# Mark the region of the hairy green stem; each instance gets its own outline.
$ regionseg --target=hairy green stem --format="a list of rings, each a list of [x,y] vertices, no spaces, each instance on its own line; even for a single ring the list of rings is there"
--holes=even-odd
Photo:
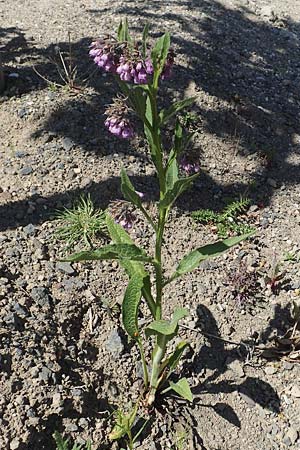
[[[157,227],[156,225],[151,218],[147,212],[144,208],[143,205],[140,209],[146,219],[150,225],[151,225],[155,232],[157,231]]]
[[[161,373],[161,363],[166,351],[167,337],[162,335],[157,337],[157,343],[155,348],[153,352],[152,365],[152,370],[150,382],[150,389],[147,401],[147,403],[149,406],[153,404],[158,386],[159,382],[159,378]]]

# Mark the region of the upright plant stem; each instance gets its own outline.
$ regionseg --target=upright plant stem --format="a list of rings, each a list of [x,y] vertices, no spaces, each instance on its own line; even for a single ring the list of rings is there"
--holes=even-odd
[[[155,255],[156,295],[156,308],[155,319],[159,321],[162,317],[163,283],[162,254],[163,235],[164,233],[165,224],[167,217],[167,209],[159,207],[159,218],[156,232]],[[151,103],[153,120],[152,125],[152,138],[156,148],[157,164],[157,168],[160,191],[160,200],[162,200],[165,194],[166,188],[165,172],[163,165],[163,154],[161,142],[159,122],[157,107],[157,84],[158,80],[156,79],[153,84],[153,89],[149,91],[150,99]],[[148,405],[151,405],[154,401],[160,375],[161,363],[164,357],[166,350],[166,340],[165,336],[157,336],[155,349],[154,349],[152,357],[152,370],[150,382],[150,389],[148,399]]]

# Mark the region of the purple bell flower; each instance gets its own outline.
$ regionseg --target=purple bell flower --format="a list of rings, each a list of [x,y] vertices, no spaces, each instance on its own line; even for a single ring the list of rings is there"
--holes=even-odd
[[[200,166],[198,162],[194,161],[188,159],[186,155],[182,157],[180,163],[180,167],[186,174],[186,175],[190,176],[200,171]]]
[[[104,123],[105,127],[114,135],[121,138],[125,139],[129,139],[133,137],[134,135],[134,131],[132,127],[127,120],[118,119],[113,117],[109,118],[107,118]]]

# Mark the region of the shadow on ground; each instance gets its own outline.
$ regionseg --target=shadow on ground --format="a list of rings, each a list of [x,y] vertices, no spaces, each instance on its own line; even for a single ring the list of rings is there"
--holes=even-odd
[[[300,31],[299,24],[286,19],[281,23],[262,22],[246,9],[236,10],[227,8],[215,0],[203,1],[174,1],[172,13],[162,2],[151,0],[138,6],[130,1],[120,7],[117,1],[111,2],[118,15],[132,18],[135,31],[141,31],[137,17],[142,17],[152,25],[156,35],[158,29],[174,29],[173,40],[179,55],[174,77],[167,87],[169,92],[177,90],[184,92],[192,82],[196,93],[201,91],[217,99],[212,108],[202,102],[198,103],[195,109],[201,117],[201,127],[204,132],[226,140],[238,135],[241,154],[246,158],[253,154],[262,157],[261,168],[253,174],[250,181],[233,181],[225,186],[216,183],[208,173],[203,174],[201,184],[206,193],[205,198],[209,205],[219,209],[213,194],[236,197],[249,191],[250,185],[255,185],[254,197],[261,197],[266,205],[273,194],[273,187],[265,185],[267,178],[273,178],[278,186],[299,184],[300,125],[299,114],[300,94],[299,59],[300,53]],[[95,139],[102,140],[104,128],[99,126],[100,115],[113,93],[111,81],[98,75],[89,78],[89,83],[98,92],[89,103],[75,97],[64,104],[44,124],[41,133],[53,132],[71,139],[84,150],[95,151],[95,146],[90,144]],[[10,59],[25,58],[37,58],[36,66],[41,74],[57,81],[57,71],[51,62],[45,60],[56,50],[53,45],[43,50],[33,48],[26,40],[22,31],[14,28],[1,29],[1,36],[9,39],[2,51],[4,64]],[[78,64],[78,72],[86,72],[86,67],[92,67],[87,55],[90,39],[86,38],[73,44],[74,61]],[[207,206],[197,189],[188,197],[192,200],[179,202],[180,208],[189,210]],[[12,217],[21,204],[12,202],[0,207],[0,217]],[[58,197],[62,201],[76,193],[71,191],[57,194],[45,201],[54,205]],[[32,222],[37,223],[45,219],[43,213],[37,208],[35,217],[24,218],[20,223]],[[32,85],[42,87],[46,84],[31,72],[30,77],[36,81]],[[187,55],[189,62],[187,68],[180,64],[181,55]],[[17,222],[12,219],[0,228],[14,228]],[[105,10],[91,10],[90,14],[105,14]],[[57,44],[63,50],[67,50],[68,42]],[[192,13],[184,13],[184,8]],[[106,181],[113,184],[116,180]]]
[[[190,376],[198,374],[207,369],[213,372],[204,379],[203,383],[193,388],[193,393],[196,397],[195,404],[203,407],[212,408],[215,412],[233,425],[239,428],[241,424],[239,418],[231,406],[225,403],[203,404],[202,399],[203,394],[218,394],[222,393],[227,394],[235,392],[239,393],[250,401],[274,412],[280,413],[280,400],[277,393],[270,384],[257,377],[244,376],[241,380],[241,382],[230,379],[220,379],[228,369],[228,365],[234,361],[241,359],[241,355],[237,348],[228,348],[220,334],[216,320],[209,309],[205,305],[201,304],[197,307],[198,321],[195,328],[205,336],[206,343],[202,345],[200,351],[194,355],[192,363],[187,364],[184,369],[185,373]],[[274,317],[270,322],[265,330],[261,335],[259,341],[264,343],[271,335],[284,333],[291,325],[292,321],[289,311],[279,308],[275,310]]]

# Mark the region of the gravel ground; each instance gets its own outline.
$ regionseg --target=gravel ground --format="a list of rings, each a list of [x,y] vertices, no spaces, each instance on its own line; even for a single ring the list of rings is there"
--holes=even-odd
[[[0,0],[0,50],[7,77],[7,89],[0,98],[0,305],[0,448],[14,450],[54,450],[53,431],[58,430],[80,442],[92,439],[93,449],[116,448],[107,443],[107,431],[111,426],[110,409],[127,403],[139,395],[141,385],[137,351],[127,340],[120,323],[119,310],[110,311],[105,305],[105,299],[117,305],[122,301],[125,277],[114,262],[83,265],[58,262],[64,247],[54,238],[55,224],[51,219],[55,210],[72,204],[81,193],[90,193],[98,207],[105,207],[121,197],[119,171],[125,165],[139,191],[144,191],[149,205],[156,200],[157,193],[153,171],[142,138],[135,138],[132,146],[107,135],[103,125],[103,110],[114,92],[112,80],[96,71],[87,55],[89,42],[100,33],[114,31],[120,19],[127,15],[134,31],[140,31],[145,20],[151,23],[153,36],[164,30],[171,30],[177,57],[173,79],[166,83],[164,97],[169,99],[193,94],[197,98],[195,107],[197,135],[192,145],[201,158],[202,174],[192,190],[178,202],[167,228],[164,252],[167,272],[188,250],[218,239],[214,228],[195,223],[189,214],[195,209],[209,207],[220,212],[228,198],[250,197],[252,205],[243,219],[257,228],[255,236],[230,252],[171,285],[166,297],[166,314],[171,312],[175,304],[188,306],[191,314],[180,334],[191,341],[191,350],[183,361],[182,370],[190,380],[195,398],[193,406],[170,399],[164,410],[155,412],[150,428],[136,448],[143,450],[168,449],[174,445],[176,430],[183,427],[187,435],[186,449],[229,450],[255,450],[300,449],[300,367],[287,358],[266,360],[253,351],[254,344],[271,346],[274,336],[283,334],[292,326],[291,303],[300,295],[300,124],[300,4],[293,0],[280,1],[246,0],[143,1],[85,0],[71,2],[36,0]],[[71,37],[73,55],[82,83],[74,90],[51,87],[33,71],[33,66],[45,78],[60,83],[54,59],[57,46],[63,50],[68,49],[68,30]],[[229,277],[243,272],[258,273],[258,298],[249,297],[242,305],[237,304]],[[266,284],[264,274],[274,270],[275,261],[281,261],[286,283],[275,295]],[[150,231],[138,217],[131,235],[138,242],[152,249],[153,241]],[[288,251],[294,258],[284,258]]]

